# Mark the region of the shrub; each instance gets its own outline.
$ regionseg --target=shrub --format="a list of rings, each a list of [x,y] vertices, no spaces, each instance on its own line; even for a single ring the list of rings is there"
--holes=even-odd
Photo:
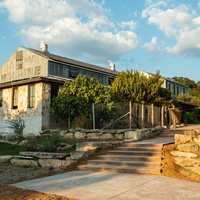
[[[23,131],[25,127],[25,122],[23,118],[19,116],[16,117],[12,119],[9,119],[5,122],[8,123],[8,128],[12,129],[13,131],[20,139],[23,138]]]
[[[44,152],[50,152],[57,151],[57,149],[59,146],[62,138],[59,133],[52,133],[48,139],[47,137],[44,141],[40,141],[42,142],[38,144],[37,149],[38,150]]]

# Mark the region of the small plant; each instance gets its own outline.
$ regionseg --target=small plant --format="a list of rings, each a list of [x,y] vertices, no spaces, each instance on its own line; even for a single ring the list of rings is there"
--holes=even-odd
[[[60,145],[60,143],[62,138],[59,133],[52,133],[48,139],[46,139],[40,143],[39,144],[37,148],[37,150],[44,152],[52,152],[57,151],[57,149]]]
[[[21,139],[23,138],[23,131],[25,127],[25,122],[23,118],[19,116],[16,117],[12,119],[9,119],[5,122],[8,123],[8,128],[12,129],[15,134]]]

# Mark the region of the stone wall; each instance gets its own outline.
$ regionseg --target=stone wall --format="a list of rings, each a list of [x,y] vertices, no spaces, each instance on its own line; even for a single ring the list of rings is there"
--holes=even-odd
[[[64,168],[76,162],[81,159],[86,158],[92,154],[96,151],[100,149],[104,149],[109,147],[113,147],[118,144],[136,141],[138,140],[147,139],[154,136],[159,135],[163,127],[159,127],[154,128],[150,129],[142,129],[129,131],[125,130],[103,130],[105,131],[99,130],[82,130],[84,129],[65,131],[67,130],[52,130],[52,132],[58,132],[67,139],[99,139],[99,141],[93,142],[77,142],[74,148],[73,146],[66,144],[62,144],[60,148],[61,148],[67,152],[72,151],[69,153],[57,153],[35,152],[22,152],[18,155],[0,156],[0,163],[9,163],[13,165],[26,166],[37,167]],[[51,134],[51,133],[43,132],[40,134]],[[23,141],[20,143],[23,144]]]
[[[186,174],[186,175],[189,174],[193,173],[199,175],[199,179],[200,177],[200,130],[192,131],[194,130],[190,131],[185,131],[184,134],[175,134],[175,140],[176,150],[172,151],[171,150],[171,155],[175,156],[174,157],[174,162],[176,165],[180,166],[180,172]]]

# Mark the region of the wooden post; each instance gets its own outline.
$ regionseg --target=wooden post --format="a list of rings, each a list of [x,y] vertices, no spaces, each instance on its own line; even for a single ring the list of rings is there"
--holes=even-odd
[[[144,104],[142,104],[142,117],[141,115],[142,119],[142,129],[144,126]]]
[[[164,106],[162,106],[161,111],[161,125],[163,128],[164,124],[164,108],[165,110]]]
[[[129,109],[130,113],[129,118],[129,128],[131,131],[132,125],[132,104],[130,100],[129,105]]]
[[[93,119],[93,129],[95,129],[95,116],[94,103],[92,103],[92,107]]]
[[[152,107],[151,111],[152,109],[152,127],[154,127],[154,105],[152,103],[151,109]]]

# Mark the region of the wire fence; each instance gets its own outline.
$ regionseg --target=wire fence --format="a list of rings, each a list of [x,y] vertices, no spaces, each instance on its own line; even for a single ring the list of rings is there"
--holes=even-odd
[[[51,121],[51,128],[63,128],[67,129],[80,127],[78,128],[97,129],[129,129],[140,128],[147,127],[145,128],[155,127],[159,125],[162,126],[169,126],[173,124],[176,124],[180,122],[179,117],[180,113],[177,109],[161,107],[157,107],[153,105],[147,105],[135,103],[127,102],[121,103],[115,103],[113,108],[110,110],[102,104],[92,104],[90,107],[88,116],[81,115],[77,116],[73,119],[69,119],[66,121],[60,121],[59,123],[55,123]]]

